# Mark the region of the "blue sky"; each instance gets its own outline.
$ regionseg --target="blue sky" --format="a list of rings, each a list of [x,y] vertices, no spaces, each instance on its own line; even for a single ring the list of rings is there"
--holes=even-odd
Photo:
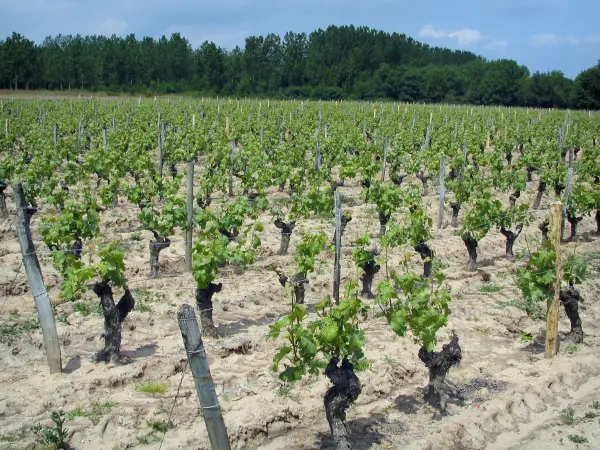
[[[0,36],[6,36],[15,30],[40,43],[46,35],[67,34],[122,34],[135,33],[138,38],[146,35],[155,37],[180,31],[195,47],[207,39],[227,48],[243,44],[245,36],[272,33],[282,34],[290,30],[307,32],[330,25],[362,25],[391,32],[400,32],[429,44],[469,50],[491,59],[510,58],[528,66],[531,71],[561,70],[569,77],[575,77],[580,71],[595,65],[600,57],[600,0],[371,0],[365,1],[349,0],[143,0],[33,0],[26,1],[0,0]]]

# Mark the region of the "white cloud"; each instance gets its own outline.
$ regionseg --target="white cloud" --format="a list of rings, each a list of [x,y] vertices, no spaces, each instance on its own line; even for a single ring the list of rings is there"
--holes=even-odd
[[[459,44],[464,45],[468,45],[477,43],[481,41],[483,37],[481,32],[479,30],[467,28],[464,28],[459,30],[449,33],[448,37],[456,39]]]
[[[438,38],[449,37],[449,36],[445,31],[438,29],[437,29],[430,25],[426,25],[419,31],[418,36],[421,37]]]
[[[592,35],[579,38],[571,36],[562,36],[550,33],[542,33],[532,37],[532,43],[536,46],[554,46],[566,44],[577,46],[577,45],[600,44],[600,35]]]
[[[418,37],[425,38],[453,41],[458,45],[463,47],[468,46],[472,46],[480,43],[484,48],[492,50],[505,49],[508,45],[507,41],[491,37],[486,35],[479,30],[471,28],[463,28],[458,30],[450,31],[437,28],[431,25],[425,25],[418,33]]]

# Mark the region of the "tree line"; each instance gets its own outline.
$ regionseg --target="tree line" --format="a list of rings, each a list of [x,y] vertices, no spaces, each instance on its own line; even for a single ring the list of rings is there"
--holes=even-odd
[[[573,81],[559,71],[530,73],[527,67],[506,59],[490,61],[471,52],[429,46],[403,34],[382,32],[367,27],[331,26],[325,30],[319,29],[309,34],[289,32],[282,37],[275,34],[246,37],[244,48],[236,47],[229,51],[208,40],[194,50],[188,40],[177,33],[157,39],[146,37],[140,40],[132,34],[122,37],[67,35],[48,36],[40,45],[16,32],[0,43],[0,88],[11,89],[81,90],[149,94],[193,92],[206,96],[256,96],[286,98],[349,99],[388,99],[407,102],[438,102],[563,108],[600,109],[600,64],[583,71]]]

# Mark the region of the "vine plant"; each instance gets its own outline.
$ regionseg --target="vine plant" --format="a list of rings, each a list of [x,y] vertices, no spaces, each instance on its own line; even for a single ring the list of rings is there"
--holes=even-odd
[[[293,295],[290,313],[272,324],[267,339],[274,339],[283,336],[285,343],[273,358],[273,370],[277,372],[283,363],[284,368],[278,377],[285,382],[293,382],[298,381],[308,374],[317,375],[322,369],[333,384],[324,395],[325,411],[336,449],[350,449],[346,419],[346,411],[356,400],[361,392],[361,384],[355,372],[366,369],[368,365],[363,355],[364,334],[359,325],[361,320],[366,320],[369,309],[356,295],[358,286],[354,280],[346,285],[344,296],[337,306],[329,296],[315,305],[316,319],[309,320],[306,306],[295,302]]]

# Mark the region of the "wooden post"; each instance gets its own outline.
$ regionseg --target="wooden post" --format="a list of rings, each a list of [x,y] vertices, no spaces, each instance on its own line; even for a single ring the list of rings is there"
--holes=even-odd
[[[192,263],[193,219],[193,205],[194,195],[193,191],[194,173],[194,160],[190,160],[187,165],[187,195],[186,200],[187,220],[185,256],[186,270],[191,273],[192,267]]]
[[[564,233],[566,215],[567,211],[568,203],[572,187],[574,156],[574,148],[570,148],[568,156],[568,169],[566,183],[563,205],[562,206],[561,239]]]
[[[333,286],[333,295],[336,306],[339,302],[341,273],[340,263],[341,255],[341,205],[338,189],[334,193],[335,215],[336,222],[335,243],[334,277]]]
[[[437,228],[438,230],[441,229],[443,220],[444,212],[445,194],[446,194],[444,182],[445,178],[445,171],[446,161],[445,157],[442,157],[440,162],[439,185],[440,193],[439,208]]]
[[[107,137],[106,128],[103,128],[102,133],[103,146],[106,146],[107,144]]]
[[[317,172],[321,171],[320,170],[321,162],[320,141],[320,136],[322,120],[322,105],[321,103],[320,107],[318,119],[317,141],[316,142],[316,156],[315,167]]]
[[[554,202],[551,206],[550,234],[551,233],[550,239],[556,255],[556,274],[553,297],[548,299],[547,304],[547,320],[546,331],[545,354],[545,358],[551,358],[558,353],[560,340],[558,334],[559,311],[560,299],[560,290],[562,274],[560,250],[561,237],[562,207],[561,202]]]
[[[16,205],[17,215],[16,229],[21,250],[23,262],[25,268],[41,326],[50,374],[60,373],[62,369],[61,352],[52,306],[44,284],[39,263],[29,228],[29,221],[23,188],[20,182],[12,185]]]
[[[165,129],[164,124],[161,124],[161,126],[159,134],[159,139],[158,144],[159,142],[158,153],[158,173],[160,178],[162,178],[163,174],[163,147],[165,139]]]
[[[178,321],[186,352],[189,366],[192,372],[197,393],[212,450],[227,450],[231,449],[225,424],[216,393],[204,347],[194,309],[191,305],[183,304],[178,311]]]
[[[55,123],[53,127],[53,142],[54,146],[56,146],[58,142],[58,127],[56,123]]]
[[[385,178],[386,166],[388,149],[389,145],[389,140],[387,135],[384,140],[384,154],[382,166],[381,181],[385,181]]]
[[[234,195],[233,184],[233,163],[235,147],[235,142],[230,142],[229,166],[228,181],[228,193],[229,197],[233,197]]]

